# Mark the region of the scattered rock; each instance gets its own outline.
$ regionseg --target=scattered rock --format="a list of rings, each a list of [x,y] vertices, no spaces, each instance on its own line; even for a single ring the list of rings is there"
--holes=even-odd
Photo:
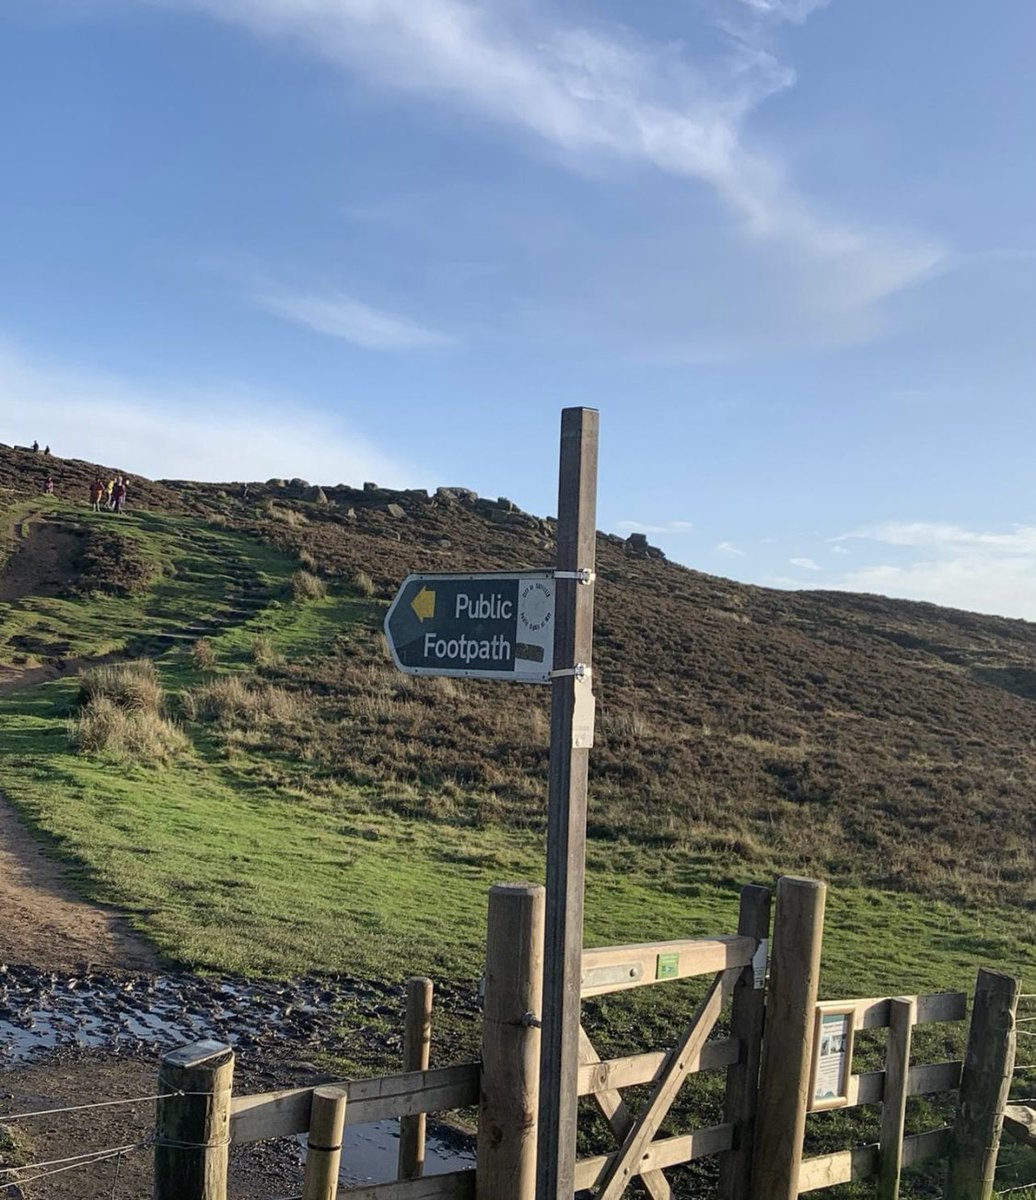
[[[307,499],[317,504],[326,506],[328,503],[328,499],[322,488],[315,484],[307,493]]]
[[[642,533],[631,533],[626,540],[625,549],[628,556],[665,560],[665,555],[661,549],[649,545],[646,535]]]
[[[471,503],[476,502],[479,498],[477,493],[471,489],[458,487],[440,487],[435,491],[436,498],[441,500]]]
[[[399,519],[406,517],[406,511],[398,504],[394,503],[390,503],[385,507],[388,514],[394,518]]]

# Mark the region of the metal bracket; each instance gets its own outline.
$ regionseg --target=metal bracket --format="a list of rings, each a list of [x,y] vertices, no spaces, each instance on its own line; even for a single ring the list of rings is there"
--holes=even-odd
[[[569,571],[555,570],[553,573],[553,578],[558,579],[573,579],[583,584],[587,585],[593,583],[596,578],[596,572],[588,568],[584,568],[574,571]]]
[[[584,664],[580,663],[572,668],[552,670],[549,674],[550,679],[569,677],[573,677],[579,680],[582,680],[591,678],[592,672],[591,668]]]
[[[542,1028],[542,1022],[540,1018],[530,1011],[526,1011],[520,1019],[520,1024],[527,1028]]]

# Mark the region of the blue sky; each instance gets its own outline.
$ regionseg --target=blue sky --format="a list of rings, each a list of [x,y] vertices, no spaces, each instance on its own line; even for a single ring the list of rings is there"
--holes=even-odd
[[[558,410],[590,404],[602,410],[599,525],[617,533],[641,528],[674,559],[710,572],[774,586],[865,589],[1036,620],[1036,405],[1036,232],[1036,103],[1030,67],[1036,16],[1031,0],[948,4],[943,0],[480,0],[3,0],[0,24],[0,441],[47,441],[61,454],[99,459],[150,475],[217,479],[298,475],[323,482],[469,486],[543,514],[555,509]]]

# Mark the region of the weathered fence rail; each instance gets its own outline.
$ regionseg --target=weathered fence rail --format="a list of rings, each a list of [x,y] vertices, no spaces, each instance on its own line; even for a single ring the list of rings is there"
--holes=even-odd
[[[877,1200],[898,1200],[902,1170],[934,1158],[950,1160],[946,1200],[988,1200],[1012,1067],[1018,982],[995,972],[980,972],[965,1060],[913,1063],[913,1030],[919,1026],[967,1019],[967,998],[963,992],[818,1001],[825,888],[812,880],[782,879],[778,886],[769,980],[770,892],[764,888],[745,888],[736,935],[640,943],[584,951],[580,993],[587,998],[696,977],[713,977],[695,1013],[667,1048],[603,1059],[582,1027],[579,1031],[578,1095],[592,1098],[616,1142],[616,1150],[576,1160],[575,1188],[594,1191],[599,1200],[619,1200],[637,1178],[653,1200],[670,1200],[673,1192],[665,1171],[712,1155],[719,1158],[718,1200],[786,1200],[840,1184],[874,1179]],[[534,1200],[535,1190],[543,956],[544,891],[536,885],[495,886],[490,895],[481,1061],[429,1068],[432,982],[409,981],[405,1062],[422,1070],[231,1097],[232,1054],[211,1042],[176,1052],[164,1061],[156,1154],[156,1200],[227,1200],[227,1146],[308,1133],[312,1145],[303,1182],[303,1200],[336,1200],[343,1129],[398,1118],[402,1134],[396,1181],[344,1189],[350,1200]],[[803,1159],[804,1126],[810,1113],[832,1104],[816,1087],[822,1014],[844,1016],[849,1030],[889,1030],[884,1069],[853,1073],[850,1035],[837,1107],[882,1104],[880,1139],[876,1143]],[[425,1115],[478,1108],[478,1166],[441,1175],[423,1176],[423,1123]],[[708,1071],[726,1072],[722,1123],[673,1136],[659,1133],[687,1076]],[[956,1090],[960,1098],[955,1125],[907,1135],[905,1117],[908,1098]],[[1031,1114],[1009,1114],[1009,1133],[1031,1138]],[[629,1110],[622,1093],[633,1086],[651,1089],[646,1103]],[[715,1026],[729,1000],[729,1032],[716,1035]]]
[[[408,1072],[374,1078],[351,1080],[321,1087],[342,1094],[347,1100],[346,1127],[425,1113],[435,1113],[478,1104],[480,1071],[478,1062],[416,1072]],[[230,1137],[232,1143],[244,1143],[308,1132],[314,1088],[308,1087],[233,1097],[231,1104]]]

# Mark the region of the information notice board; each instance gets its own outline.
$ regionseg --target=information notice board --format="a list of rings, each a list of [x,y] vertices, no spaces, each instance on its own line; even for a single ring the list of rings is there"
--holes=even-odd
[[[848,1091],[851,1074],[855,1024],[855,1007],[820,1003],[816,1011],[813,1060],[812,1107],[813,1111],[846,1106],[849,1101]]]

